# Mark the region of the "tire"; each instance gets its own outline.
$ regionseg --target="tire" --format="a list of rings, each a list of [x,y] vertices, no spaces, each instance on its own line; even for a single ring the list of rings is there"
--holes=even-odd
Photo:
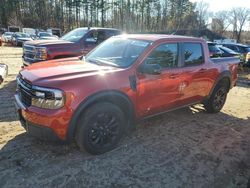
[[[124,115],[120,108],[115,105],[111,103],[106,102],[102,102],[94,105],[87,109],[81,117],[80,116],[77,124],[76,141],[77,144],[81,150],[85,150],[91,154],[95,155],[104,153],[110,151],[115,148],[121,139],[124,133],[125,122]]]
[[[218,113],[223,107],[225,103],[227,96],[228,90],[227,83],[226,85],[223,81],[222,83],[217,84],[212,93],[210,97],[206,102],[205,100],[204,106],[206,111],[210,113]]]

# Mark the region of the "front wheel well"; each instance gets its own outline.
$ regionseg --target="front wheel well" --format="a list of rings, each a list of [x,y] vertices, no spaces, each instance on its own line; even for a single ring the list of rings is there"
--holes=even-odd
[[[127,121],[126,123],[127,127],[126,126],[126,131],[133,129],[134,121],[135,116],[134,107],[128,96],[120,92],[101,92],[85,99],[78,107],[74,113],[69,125],[67,133],[67,140],[72,141],[75,136],[75,134],[77,130],[77,126],[79,118],[88,109],[92,106],[100,102],[106,102],[111,103],[119,107],[124,114]]]

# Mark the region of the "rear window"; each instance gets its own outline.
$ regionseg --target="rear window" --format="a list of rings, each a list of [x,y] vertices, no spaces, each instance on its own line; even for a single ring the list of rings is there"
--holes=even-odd
[[[190,66],[199,65],[203,63],[203,54],[202,45],[199,43],[184,43],[184,60],[185,66]]]

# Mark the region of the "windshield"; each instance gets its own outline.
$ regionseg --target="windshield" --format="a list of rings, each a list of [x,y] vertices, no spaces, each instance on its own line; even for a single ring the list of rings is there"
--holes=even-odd
[[[88,62],[103,65],[107,65],[119,67],[124,68],[129,66],[133,64],[135,61],[142,53],[147,47],[150,43],[149,41],[137,40],[136,39],[118,38],[114,37],[116,38],[111,38],[107,40],[100,45],[93,51],[88,55],[87,55],[85,60]]]
[[[15,34],[19,37],[22,37],[27,38],[25,37],[30,37],[30,35],[25,33],[17,33]]]
[[[219,48],[225,52],[233,54],[234,54],[238,53],[228,48],[220,46]]]
[[[73,30],[68,33],[62,37],[60,38],[63,40],[69,41],[72,42],[76,42],[80,40],[88,31],[88,30],[83,28],[79,28],[74,30]]]
[[[11,36],[13,34],[10,32],[5,32],[4,35],[7,36]]]
[[[40,33],[40,35],[39,33],[40,37],[51,36],[53,36],[49,33]]]
[[[220,50],[216,45],[212,44],[209,44],[208,42],[209,51],[215,53],[221,52],[220,51]]]

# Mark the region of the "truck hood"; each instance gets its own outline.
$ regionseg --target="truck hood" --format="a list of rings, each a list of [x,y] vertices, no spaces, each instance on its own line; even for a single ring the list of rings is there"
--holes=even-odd
[[[20,75],[25,79],[34,85],[38,85],[45,86],[48,82],[57,81],[65,81],[68,79],[72,79],[82,77],[97,75],[102,75],[116,71],[121,69],[119,68],[107,66],[101,66],[94,64],[82,61],[77,58],[65,58],[65,59],[46,61],[48,62],[42,62],[33,64],[27,67],[20,71]]]
[[[52,46],[59,45],[70,44],[74,44],[74,43],[69,41],[61,40],[55,39],[57,40],[36,40],[25,43],[28,45],[37,46],[47,46],[45,47],[49,46],[47,47],[54,45]]]

